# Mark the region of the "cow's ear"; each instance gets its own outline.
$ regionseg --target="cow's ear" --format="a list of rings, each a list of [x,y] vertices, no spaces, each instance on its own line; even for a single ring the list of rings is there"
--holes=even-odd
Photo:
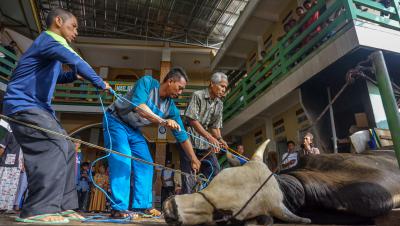
[[[258,161],[263,161],[263,158],[264,152],[267,146],[270,141],[270,139],[268,139],[262,143],[257,149],[253,155],[251,159],[251,160]]]

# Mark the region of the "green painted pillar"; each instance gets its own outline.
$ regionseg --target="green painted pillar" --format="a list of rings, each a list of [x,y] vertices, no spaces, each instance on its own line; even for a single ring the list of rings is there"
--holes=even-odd
[[[400,167],[400,116],[394,95],[392,87],[390,78],[387,70],[384,58],[382,51],[376,51],[370,55],[375,71],[377,81],[379,90],[381,95],[383,105],[391,134],[392,140],[393,140],[394,148],[397,158]]]

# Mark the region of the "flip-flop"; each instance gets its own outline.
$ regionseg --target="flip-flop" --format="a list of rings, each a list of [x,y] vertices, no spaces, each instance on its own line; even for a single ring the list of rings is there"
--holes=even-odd
[[[116,210],[112,210],[111,213],[110,217],[114,219],[128,219],[135,220],[139,218],[139,217],[138,213],[129,211],[122,211]],[[126,217],[123,217],[123,215],[126,215]]]
[[[153,216],[154,217],[160,217],[162,214],[159,210],[155,209],[151,209],[147,211],[144,212],[147,214],[149,214]]]
[[[156,209],[148,209],[143,212],[141,212],[141,217],[146,218],[159,218],[161,216],[161,212]]]
[[[153,218],[154,216],[150,214],[148,214],[141,212],[137,212],[138,215],[142,218]]]
[[[77,211],[71,210],[66,210],[68,211],[64,211],[60,213],[61,215],[62,216],[66,218],[71,221],[83,221],[86,219],[84,218],[74,217],[68,216],[66,215],[76,214],[81,215],[76,212]]]
[[[42,219],[49,216],[61,216],[61,215],[57,213],[55,214],[43,214],[30,217],[26,218],[16,218],[17,223],[18,222],[25,223],[40,224],[53,225],[69,223],[69,220],[66,218],[63,219],[65,220],[53,221],[43,221]]]

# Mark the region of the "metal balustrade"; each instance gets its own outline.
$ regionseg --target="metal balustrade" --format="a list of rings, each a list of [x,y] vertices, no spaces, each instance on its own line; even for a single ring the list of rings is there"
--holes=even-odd
[[[386,7],[380,3],[369,0],[337,0],[327,7],[325,0],[319,0],[317,4],[305,15],[299,23],[295,26],[279,41],[266,54],[262,60],[258,62],[246,76],[230,90],[225,99],[224,104],[224,121],[228,120],[251,104],[260,94],[266,92],[271,85],[288,75],[302,65],[310,54],[318,51],[353,26],[352,21],[356,19],[363,20],[376,24],[380,26],[400,31],[399,0],[391,0],[391,7]],[[304,25],[312,16],[316,11],[320,12],[319,18],[304,30]],[[319,26],[321,30],[318,33],[314,32]]]

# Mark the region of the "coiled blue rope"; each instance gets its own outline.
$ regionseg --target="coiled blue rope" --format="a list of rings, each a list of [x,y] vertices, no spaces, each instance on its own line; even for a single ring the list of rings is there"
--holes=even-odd
[[[208,163],[211,169],[211,172],[208,178],[207,177],[208,181],[211,181],[212,178],[214,173],[214,168],[211,162],[212,161],[206,160],[208,159],[203,159],[202,162],[204,162]],[[203,188],[207,187],[208,183],[204,182],[201,185],[200,190],[205,189]]]
[[[90,217],[89,217],[82,221],[85,222],[91,222],[118,223],[128,223],[131,221],[131,217],[129,216],[125,218],[119,219],[114,219],[98,215]],[[103,189],[103,188],[96,184],[95,180],[93,179],[92,170],[97,162],[110,156],[111,154],[112,153],[107,153],[107,154],[93,161],[89,170],[89,177],[95,187],[105,194],[106,198],[113,204],[118,207],[121,204],[117,204],[109,195],[108,192]],[[109,130],[109,126],[107,117],[105,116],[106,131],[108,134],[110,147],[108,148],[112,150],[112,141],[111,136]],[[104,116],[106,112],[101,95],[99,95],[99,98],[101,105]]]
[[[109,195],[105,190],[95,183],[92,174],[92,170],[97,162],[110,156],[111,153],[107,153],[106,155],[99,158],[93,161],[89,170],[89,175],[90,179],[95,187],[105,194],[106,198],[114,205],[119,206]],[[132,217],[128,217],[123,219],[111,219],[105,218],[98,216],[94,216],[85,220],[87,222],[100,222],[121,223],[125,223],[130,221]],[[202,138],[184,130],[183,131],[187,134],[192,137],[208,144],[213,147],[217,148],[226,153],[228,152],[227,150],[219,147],[213,144]],[[123,96],[118,94],[111,88],[109,90],[112,95],[116,98],[120,100],[126,101],[131,104],[135,107],[139,107],[131,101],[127,99]],[[108,134],[110,146],[109,149],[112,149],[112,141],[111,136],[109,130],[109,126],[107,117],[104,117],[106,126],[105,130]],[[208,160],[202,160],[210,165],[211,169],[211,173],[207,179],[210,181],[214,173],[214,169],[212,163]],[[105,116],[106,112],[102,98],[99,93],[99,98],[101,105],[102,111]],[[236,157],[246,162],[247,160],[233,153],[230,153]],[[208,185],[207,182],[202,182],[201,189],[203,189]],[[164,119],[160,118],[160,120],[165,121]],[[160,117],[156,115],[157,119]]]

